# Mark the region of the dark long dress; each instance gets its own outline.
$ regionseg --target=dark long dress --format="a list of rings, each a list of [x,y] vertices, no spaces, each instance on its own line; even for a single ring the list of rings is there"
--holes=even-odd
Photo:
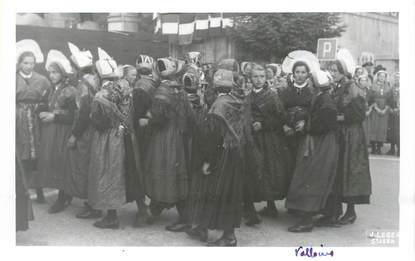
[[[127,157],[131,157],[136,149],[135,154],[138,154],[140,158],[139,162],[135,164],[127,164],[126,179],[126,184],[127,202],[144,198],[145,192],[144,176],[145,168],[145,164],[151,132],[149,125],[144,127],[139,126],[139,120],[142,118],[148,118],[147,112],[149,112],[157,85],[157,82],[146,76],[142,76],[135,84],[132,94],[132,99],[131,118],[134,129],[136,148],[133,149],[132,142],[126,143],[126,149]],[[132,163],[131,159],[126,161]]]
[[[38,166],[38,162],[40,142],[41,123],[39,117],[39,111],[45,110],[44,107],[47,107],[48,99],[48,95],[50,91],[50,83],[47,78],[35,72],[33,72],[31,77],[27,79],[23,78],[18,72],[16,75],[16,153],[20,158],[26,175],[28,187],[33,188],[39,187],[39,179],[36,171]]]
[[[39,172],[41,187],[53,188],[70,192],[74,190],[72,180],[72,169],[71,162],[73,158],[67,143],[71,134],[72,126],[76,109],[76,98],[77,92],[76,88],[65,83],[61,83],[52,90],[49,96],[49,101],[47,111],[54,113],[55,117],[53,122],[46,123],[42,123],[39,163]]]
[[[208,110],[205,106],[198,104],[192,104],[192,108],[195,118],[191,128],[191,135],[189,145],[189,162],[188,166],[189,172],[189,185],[190,183],[189,194],[187,204],[188,217],[190,221],[199,219],[198,214],[202,213],[197,203],[200,199],[200,195],[204,195],[209,188],[208,184],[212,179],[212,175],[203,175],[202,170],[206,148],[206,136],[207,132],[206,127]]]
[[[206,135],[205,144],[204,161],[210,164],[211,173],[206,176],[200,172],[196,174],[195,181],[192,188],[191,207],[191,219],[192,223],[203,228],[225,230],[232,229],[240,226],[242,210],[244,174],[244,161],[243,157],[244,153],[242,147],[245,142],[244,131],[244,127],[245,123],[243,118],[245,106],[239,98],[229,94],[219,96],[213,104],[209,111],[206,122]]]
[[[189,121],[192,115],[190,104],[184,91],[177,89],[178,85],[175,81],[164,80],[156,91],[150,112],[151,118],[149,123],[152,131],[147,155],[145,179],[146,189],[147,194],[152,201],[168,204],[174,204],[182,200],[187,199],[188,193],[188,178],[187,165],[185,153],[185,136],[189,126]]]
[[[388,94],[388,96],[387,103],[390,108],[394,110],[394,111],[389,114],[388,130],[387,135],[387,140],[392,144],[397,144],[399,149],[400,141],[400,114],[399,110],[400,106],[399,87],[394,86]]]
[[[87,199],[88,189],[88,173],[89,169],[92,135],[93,130],[91,125],[90,116],[92,101],[98,89],[98,80],[96,75],[90,74],[86,74],[78,81],[77,92],[77,110],[76,112],[72,130],[72,134],[76,139],[76,146],[70,150],[72,156],[72,160],[71,164],[73,173],[71,180],[73,184],[72,186],[73,190],[67,192],[69,195],[83,199]]]
[[[298,152],[296,165],[293,178],[287,195],[286,206],[289,209],[299,210],[299,211],[316,213],[324,209],[328,198],[332,190],[335,181],[338,156],[338,146],[336,140],[336,107],[327,90],[316,97],[311,108],[308,135],[302,139]]]
[[[16,231],[26,231],[29,227],[29,221],[34,219],[30,198],[26,181],[26,177],[24,167],[20,159],[17,155],[15,159],[16,161],[15,186],[16,198]]]
[[[278,200],[285,197],[288,189],[288,178],[291,165],[291,161],[290,152],[286,144],[282,126],[285,124],[285,112],[277,93],[265,86],[260,92],[256,93],[253,90],[248,97],[251,108],[252,116],[252,122],[260,122],[262,127],[261,131],[253,132],[254,144],[261,155],[260,170],[260,182],[261,200]]]
[[[120,208],[126,201],[125,182],[125,158],[124,133],[127,120],[120,110],[119,106],[122,99],[121,89],[117,82],[110,81],[103,84],[102,88],[94,97],[91,110],[91,122],[94,129],[92,137],[90,163],[88,179],[88,199],[89,203],[93,208],[104,210]]]
[[[370,146],[370,142],[369,138],[371,126],[370,123],[370,114],[373,113],[373,109],[372,112],[368,115],[366,115],[364,120],[362,124],[363,126],[364,132],[366,139],[366,144]],[[362,87],[356,84],[356,85],[360,90],[361,96],[364,98],[366,106],[366,111],[368,110],[369,102],[369,94],[370,90],[367,88]]]
[[[307,120],[313,96],[311,86],[306,86],[301,89],[295,87],[293,83],[289,83],[287,88],[283,89],[280,94],[281,100],[287,113],[287,120],[286,124],[291,128],[295,129],[296,123],[302,120]],[[286,142],[290,152],[290,157],[292,162],[295,162],[297,155],[298,147],[300,142],[304,136],[304,132],[297,132],[292,136],[286,136]],[[290,181],[292,177],[295,165],[293,163],[291,169],[289,172],[289,176],[288,180]]]
[[[338,132],[339,152],[338,175],[338,181],[336,184],[336,194],[339,195],[343,202],[358,204],[368,204],[371,192],[371,183],[368,154],[366,139],[362,124],[365,119],[366,107],[366,103],[363,97],[359,95],[353,95],[353,88],[358,88],[353,82],[343,79],[336,89],[338,94],[336,98],[338,111],[344,114],[344,121],[339,124]]]
[[[389,113],[388,111],[383,115],[379,113],[374,109],[370,115],[369,119],[371,128],[369,137],[370,141],[377,142],[387,142],[387,132]],[[372,86],[372,88],[369,94],[369,104],[376,103],[379,109],[384,110],[387,104],[387,95],[391,89],[387,83],[381,84],[375,82]]]

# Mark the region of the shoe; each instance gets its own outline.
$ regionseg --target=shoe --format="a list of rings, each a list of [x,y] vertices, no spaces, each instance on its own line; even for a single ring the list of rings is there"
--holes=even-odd
[[[293,209],[287,209],[287,214],[288,214],[294,217],[301,217],[302,215],[301,211],[300,211]]]
[[[221,237],[221,238],[215,241],[211,242],[208,243],[207,246],[212,247],[236,247],[237,245],[237,241],[235,237],[231,238]]]
[[[151,215],[156,217],[160,216],[160,215],[163,210],[165,208],[156,203],[152,203],[152,201],[149,206],[149,208]]]
[[[41,197],[37,196],[37,199],[36,197],[35,202],[39,204],[43,204],[47,202],[46,201],[44,197]]]
[[[118,229],[119,227],[119,222],[118,218],[111,220],[109,218],[105,217],[104,218],[100,220],[95,222],[93,225],[98,228],[107,229]]]
[[[395,150],[391,149],[385,154],[389,155],[393,155],[391,156],[395,155]]]
[[[250,217],[246,223],[245,221],[245,225],[250,226],[248,227],[252,227],[261,223],[263,221],[256,215],[251,217]]]
[[[258,211],[258,214],[262,216],[268,217],[277,218],[279,214],[277,209],[273,209],[268,207],[264,207],[262,210]]]
[[[86,208],[81,212],[76,215],[76,218],[81,219],[94,219],[101,218],[102,216],[102,212],[101,210],[97,210],[89,208],[88,209]]]
[[[197,239],[203,242],[207,242],[208,238],[208,230],[203,228],[195,227],[194,229],[190,228],[184,232],[192,238]]]
[[[356,214],[350,215],[345,214],[342,218],[339,219],[337,223],[341,225],[353,224],[357,218]]]
[[[338,225],[336,218],[324,216],[320,218],[315,222],[315,226],[320,227],[340,227],[339,223]]]
[[[310,232],[312,231],[314,227],[313,223],[309,223],[311,224],[299,224],[288,228],[289,233],[290,232],[297,233]]]
[[[166,227],[165,229],[172,232],[185,232],[189,229],[189,225],[187,223],[183,223],[179,221],[180,222],[177,222],[167,226]]]
[[[151,215],[146,219],[146,223],[149,225],[152,225],[157,221],[158,217],[159,216],[155,216]]]
[[[146,224],[148,224],[148,220],[150,216],[149,215],[147,211],[146,210],[144,211],[139,211],[136,215],[136,217],[133,224],[133,227],[138,228],[138,227],[142,227]]]
[[[39,188],[37,188],[36,191],[36,197],[35,202],[40,203],[38,204],[42,204],[46,203],[45,197],[43,191],[43,189]]]
[[[48,213],[53,214],[61,212],[66,209],[69,204],[71,203],[72,199],[73,198],[67,199],[63,200],[65,201],[58,200],[49,208]]]

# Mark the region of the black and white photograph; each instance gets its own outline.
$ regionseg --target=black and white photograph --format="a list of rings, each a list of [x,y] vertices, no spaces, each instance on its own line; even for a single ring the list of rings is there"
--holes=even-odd
[[[413,94],[407,92],[413,84],[413,58],[402,46],[413,45],[414,26],[401,21],[414,14],[415,3],[408,4],[409,11],[400,6],[378,10],[365,8],[359,11],[317,9],[290,11],[266,8],[243,11],[230,7],[212,12],[208,9],[158,10],[156,4],[147,3],[147,8],[140,13],[138,1],[136,6],[117,13],[88,10],[72,5],[68,12],[25,8],[8,16],[14,18],[12,45],[8,50],[16,65],[8,64],[15,87],[5,98],[16,100],[8,105],[12,136],[1,136],[15,147],[6,150],[10,168],[9,197],[13,210],[8,212],[13,221],[12,252],[39,247],[140,247],[179,247],[201,247],[210,253],[221,247],[271,247],[277,248],[273,258],[281,251],[293,259],[334,259],[349,249],[362,248],[369,255],[375,256],[386,250],[404,253],[414,241],[413,139],[403,135],[402,158],[410,167],[401,166],[401,129],[413,130]],[[406,111],[401,118],[400,87],[401,75],[405,80],[402,88]]]

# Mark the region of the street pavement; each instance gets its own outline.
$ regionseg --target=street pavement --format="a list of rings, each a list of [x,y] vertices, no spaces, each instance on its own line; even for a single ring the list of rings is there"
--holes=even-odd
[[[281,247],[314,246],[343,247],[357,246],[361,247],[372,246],[397,246],[399,240],[377,240],[373,239],[371,232],[379,232],[378,237],[383,232],[397,232],[399,228],[399,158],[390,156],[371,156],[370,163],[372,182],[372,196],[370,205],[357,205],[356,209],[358,218],[354,224],[336,228],[316,228],[310,233],[291,233],[286,230],[298,220],[287,214],[282,200],[276,204],[281,213],[277,219],[263,218],[261,224],[255,227],[247,227],[242,223],[241,228],[237,229],[238,246],[268,246]],[[104,230],[93,227],[93,220],[82,220],[74,218],[83,205],[83,201],[75,198],[69,207],[63,212],[56,214],[48,214],[47,210],[57,197],[57,191],[47,190],[46,204],[38,204],[33,201],[35,220],[30,222],[30,230],[16,233],[16,245],[49,246],[204,246],[201,242],[191,239],[184,233],[174,233],[165,230],[165,226],[176,220],[177,216],[175,209],[164,211],[156,224],[133,229],[132,224],[136,211],[135,203],[126,204],[119,212],[120,230]],[[210,231],[209,240],[213,240],[220,236],[219,231]],[[258,203],[255,209],[260,210],[265,203]]]

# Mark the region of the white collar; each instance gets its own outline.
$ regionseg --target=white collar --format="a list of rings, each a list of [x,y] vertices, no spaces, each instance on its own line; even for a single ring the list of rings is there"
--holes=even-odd
[[[258,89],[253,88],[252,90],[256,93],[258,93],[264,89],[263,87]]]
[[[33,73],[32,71],[29,75],[24,74],[22,71],[19,71],[19,74],[25,79],[30,79],[32,77]]]
[[[308,82],[307,79],[303,84],[299,85],[296,83],[295,82],[293,83],[294,87],[301,89],[307,86]]]
[[[220,93],[219,92],[218,97],[226,95],[228,95],[228,93]]]

